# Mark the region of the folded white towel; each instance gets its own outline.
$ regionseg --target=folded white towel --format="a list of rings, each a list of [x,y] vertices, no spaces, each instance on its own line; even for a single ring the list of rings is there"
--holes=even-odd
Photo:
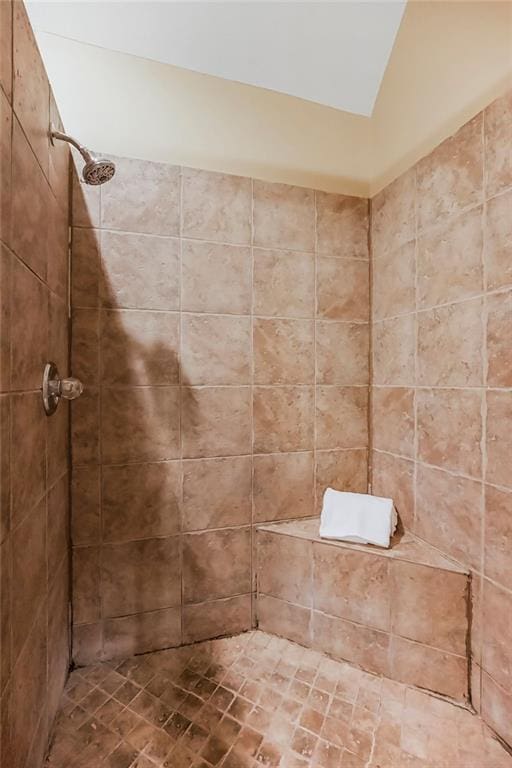
[[[320,528],[320,538],[335,539],[364,544],[368,543],[387,548],[390,544],[390,539],[396,528],[397,518],[392,499],[385,498],[362,494],[342,492],[327,488],[324,494]]]

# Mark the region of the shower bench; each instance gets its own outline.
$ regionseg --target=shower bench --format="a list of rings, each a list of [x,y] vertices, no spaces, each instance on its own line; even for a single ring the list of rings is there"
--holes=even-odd
[[[389,550],[318,538],[319,518],[264,525],[257,530],[257,618],[259,628],[357,665],[366,670],[408,684],[441,694],[461,703],[468,702],[468,675],[470,576],[463,568],[408,532],[396,538]]]

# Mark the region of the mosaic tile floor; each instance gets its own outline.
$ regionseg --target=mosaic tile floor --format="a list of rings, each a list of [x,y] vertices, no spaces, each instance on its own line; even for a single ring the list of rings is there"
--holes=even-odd
[[[366,673],[285,640],[257,631],[234,637],[78,669],[72,673],[67,684],[46,768],[209,768],[258,768],[262,766],[290,768],[461,768],[512,768],[512,758],[497,742],[479,718],[462,709],[402,685]]]

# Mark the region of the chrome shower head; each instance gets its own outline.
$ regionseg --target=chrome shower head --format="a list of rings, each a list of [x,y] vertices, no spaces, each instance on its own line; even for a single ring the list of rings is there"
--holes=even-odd
[[[87,184],[94,185],[100,185],[110,180],[115,175],[115,164],[108,159],[92,157],[85,165],[82,172],[83,179]]]
[[[82,176],[85,183],[92,185],[100,185],[108,181],[114,176],[116,168],[113,161],[103,158],[99,158],[94,155],[86,148],[81,145],[72,137],[54,129],[53,124],[50,128],[50,135],[52,143],[56,139],[68,142],[78,150],[85,162],[85,165],[82,172]]]

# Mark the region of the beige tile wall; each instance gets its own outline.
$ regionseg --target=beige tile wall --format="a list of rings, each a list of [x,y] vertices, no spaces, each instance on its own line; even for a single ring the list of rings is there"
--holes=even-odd
[[[405,524],[439,549],[473,568],[473,601],[473,703],[503,738],[512,744],[512,642],[512,437],[512,358],[510,345],[512,320],[512,92],[492,104],[372,200],[373,379],[372,396],[372,485],[374,493],[394,496]]]
[[[327,483],[364,492],[367,480],[368,319],[369,314],[368,203],[363,200],[187,168],[120,158],[114,181],[96,190],[75,183],[72,284],[73,322],[72,369],[86,384],[86,394],[73,405],[74,658],[79,662],[188,642],[250,628],[252,617],[254,527],[258,522],[312,516]]]
[[[0,763],[11,768],[37,768],[41,765],[69,664],[68,613],[69,593],[68,454],[68,412],[64,404],[50,420],[44,414],[40,390],[44,362],[53,358],[63,375],[68,372],[68,151],[65,145],[51,147],[48,138],[49,121],[60,122],[40,56],[22,3],[0,2],[0,495],[0,659]]]

